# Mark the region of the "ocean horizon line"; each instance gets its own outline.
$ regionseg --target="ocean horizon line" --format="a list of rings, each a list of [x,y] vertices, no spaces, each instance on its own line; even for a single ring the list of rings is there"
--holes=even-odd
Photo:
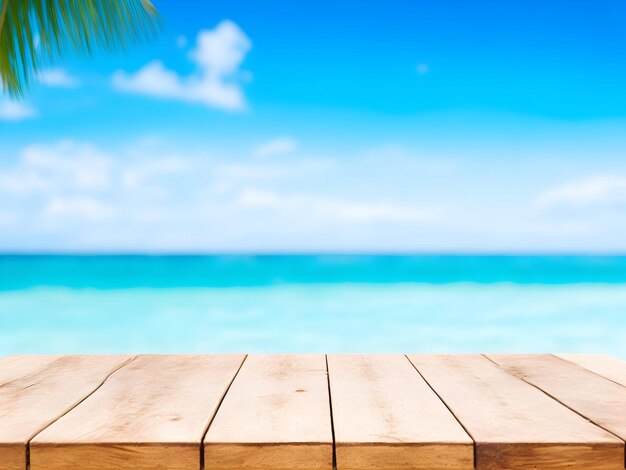
[[[542,251],[474,251],[470,250],[430,251],[320,251],[313,250],[275,251],[254,250],[256,251],[237,250],[229,251],[166,251],[127,251],[123,250],[117,251],[96,250],[92,251],[53,250],[31,251],[0,251],[0,257],[29,257],[46,256],[53,257],[57,256],[96,257],[216,257],[224,256],[259,257],[279,257],[284,256],[299,257],[347,256],[352,257],[512,257],[609,257],[613,258],[626,257],[626,251],[554,251],[550,250]]]

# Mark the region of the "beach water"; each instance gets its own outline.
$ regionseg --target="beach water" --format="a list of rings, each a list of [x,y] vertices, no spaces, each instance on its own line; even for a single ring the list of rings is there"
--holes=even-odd
[[[626,358],[626,257],[542,256],[121,256],[12,256],[0,256],[0,355],[16,353],[203,352],[599,352]]]

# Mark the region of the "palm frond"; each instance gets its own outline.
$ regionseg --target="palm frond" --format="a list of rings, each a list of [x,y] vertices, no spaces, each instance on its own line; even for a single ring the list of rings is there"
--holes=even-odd
[[[53,62],[64,54],[71,52],[89,55],[98,50],[108,51],[116,49],[125,49],[132,44],[154,38],[160,27],[159,15],[150,0],[0,0],[0,74],[3,90],[14,96],[22,96],[37,71]]]

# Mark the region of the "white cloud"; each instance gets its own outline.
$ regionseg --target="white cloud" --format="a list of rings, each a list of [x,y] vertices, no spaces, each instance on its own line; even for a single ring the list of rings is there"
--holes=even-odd
[[[46,177],[36,172],[29,169],[20,167],[15,169],[10,169],[0,172],[0,192],[17,195],[31,194],[48,190],[50,183]]]
[[[0,120],[13,121],[19,121],[36,117],[38,114],[34,108],[24,103],[7,99],[0,99]]]
[[[241,191],[236,201],[238,205],[248,208],[266,208],[273,207],[280,203],[280,200],[276,194],[270,191],[260,189],[250,188]]]
[[[52,144],[44,145],[36,144],[25,147],[20,153],[19,158],[14,166],[0,169],[0,193],[23,197],[38,194],[49,196],[62,192],[85,193],[95,194],[116,191],[121,187],[131,190],[145,191],[155,189],[154,182],[160,178],[182,173],[188,169],[189,162],[182,157],[169,155],[161,156],[137,154],[137,149],[126,149],[122,160],[91,144],[69,140],[63,140]]]
[[[277,138],[263,143],[257,146],[253,151],[253,155],[257,157],[267,157],[290,153],[296,150],[298,145],[295,139],[288,137],[284,137],[282,138]]]
[[[248,76],[239,68],[252,45],[251,41],[233,21],[224,20],[211,30],[203,30],[198,34],[196,47],[189,54],[190,60],[196,65],[196,69],[191,75],[184,77],[165,67],[163,63],[157,60],[149,63],[132,75],[118,69],[113,75],[113,86],[123,91],[204,104],[204,105],[234,111],[246,109],[246,102],[241,84]]]
[[[340,218],[353,221],[372,222],[389,222],[426,223],[430,223],[438,221],[441,214],[441,210],[434,206],[411,206],[402,204],[385,202],[345,202],[339,201],[325,200],[322,206],[332,213],[334,213]]]
[[[68,73],[65,69],[58,67],[45,70],[40,73],[38,77],[39,81],[45,85],[50,87],[75,88],[80,85],[80,80],[76,77]]]
[[[421,197],[407,198],[395,192],[399,180],[392,181],[390,173],[378,182],[378,189],[367,183],[370,177],[360,164],[363,157],[345,157],[340,161],[327,162],[328,158],[311,158],[296,154],[290,159],[267,160],[249,156],[215,155],[185,151],[184,155],[167,151],[167,142],[154,143],[141,141],[115,150],[106,150],[88,143],[67,140],[50,144],[31,145],[23,149],[11,164],[9,159],[0,170],[0,212],[17,214],[17,219],[6,219],[11,225],[11,234],[0,235],[5,245],[18,246],[23,242],[41,248],[59,247],[123,249],[252,249],[260,247],[285,248],[301,248],[309,243],[314,247],[348,246],[349,240],[360,240],[364,243],[384,243],[390,230],[408,239],[407,230],[420,231],[441,227],[448,214],[446,205],[420,201]],[[400,173],[407,174],[408,187],[416,188],[416,173],[403,164]],[[386,152],[379,163],[394,172],[391,157]],[[383,172],[376,168],[375,172],[379,177]]]
[[[244,189],[238,196],[236,202],[239,206],[250,209],[268,209],[295,215],[305,214],[307,218],[315,216],[321,219],[328,219],[345,222],[385,222],[430,223],[438,221],[442,212],[438,207],[409,205],[380,201],[353,201],[330,197],[324,197],[313,195],[291,194],[279,194],[271,191],[253,188]]]
[[[7,227],[9,227],[14,226],[17,221],[17,216],[14,212],[8,211],[3,211],[5,212],[0,211],[0,226]]]
[[[91,222],[102,222],[109,221],[115,217],[116,212],[113,206],[92,197],[79,196],[77,197],[54,197],[47,202],[43,210],[43,214],[46,219],[50,219],[57,221],[64,219],[78,219]]]
[[[473,173],[445,155],[430,155],[397,147],[380,146],[370,151],[319,156],[313,149],[309,157],[296,150],[287,158],[260,158],[252,146],[247,156],[233,150],[222,154],[173,147],[164,139],[143,138],[121,147],[102,147],[82,142],[70,141],[26,146],[13,160],[8,154],[0,167],[0,214],[11,214],[0,221],[12,229],[0,231],[0,241],[7,249],[26,245],[51,249],[65,247],[140,250],[410,250],[471,249],[506,250],[529,247],[568,249],[578,246],[599,247],[623,246],[623,241],[608,245],[606,239],[624,234],[624,211],[615,209],[622,204],[626,209],[626,179],[617,172],[612,176],[598,176],[557,186],[544,193],[533,207],[533,194],[540,194],[540,180],[530,189],[526,181],[506,180],[494,188],[493,175],[485,177],[483,171]],[[477,188],[489,188],[481,195]]]
[[[121,178],[122,182],[127,188],[136,189],[140,189],[144,188],[153,180],[158,177],[176,174],[180,173],[188,169],[188,162],[180,157],[165,157],[158,159],[144,159],[140,162],[132,164],[125,168],[121,169]]]
[[[25,147],[14,164],[0,168],[0,211],[19,207],[29,229],[35,231],[38,224],[58,230],[72,230],[76,223],[109,222],[117,219],[119,215],[139,220],[146,220],[145,214],[152,213],[170,188],[160,186],[160,179],[179,174],[186,169],[186,161],[174,156],[135,155],[137,148],[125,149],[121,159],[89,143],[65,140],[56,143],[45,145],[38,144]]]
[[[109,187],[111,178],[111,157],[92,145],[65,140],[52,145],[32,145],[25,148],[21,153],[19,163],[16,167],[0,172],[0,190],[9,193],[20,193],[49,192],[59,188],[68,188],[88,190],[101,190]]]
[[[238,183],[246,181],[275,180],[285,176],[287,169],[285,165],[271,165],[244,163],[225,163],[213,169],[220,180]]]
[[[185,91],[180,79],[176,73],[165,68],[161,61],[153,61],[146,65],[133,75],[129,75],[122,71],[115,72],[113,79],[113,83],[118,89],[162,97],[178,98],[184,96]]]
[[[537,198],[537,205],[543,209],[596,209],[626,208],[626,177],[615,175],[596,175],[563,184],[546,191]]]
[[[0,194],[11,197],[22,198],[34,196],[43,197],[52,197],[59,194],[68,192],[79,193],[87,192],[100,193],[110,188],[112,183],[112,157],[92,145],[68,140],[64,140],[51,145],[31,145],[24,148],[20,153],[19,158],[14,166],[5,168],[0,171]]]

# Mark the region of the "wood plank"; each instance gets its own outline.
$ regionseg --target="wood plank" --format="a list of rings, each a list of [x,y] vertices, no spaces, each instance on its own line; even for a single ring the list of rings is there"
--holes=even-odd
[[[247,358],[224,400],[204,440],[204,463],[206,469],[217,470],[332,470],[332,434],[325,355],[255,355]]]
[[[584,368],[622,385],[626,387],[626,361],[621,360],[613,356],[598,354],[558,354],[557,356],[568,361],[576,364]]]
[[[27,463],[27,445],[30,439],[58,418],[70,410],[100,386],[109,375],[132,359],[132,356],[64,356],[39,370],[0,386],[0,460],[3,470],[25,470]]]
[[[245,355],[186,355],[162,356],[142,355],[111,376],[103,386],[86,400],[33,439],[30,446],[31,470],[111,470],[115,469],[152,470],[160,469],[177,470],[200,470],[202,438],[223,397],[244,359]]]
[[[16,380],[39,370],[53,362],[61,357],[60,355],[14,355],[0,358],[0,385]]]
[[[546,470],[554,470],[566,468],[582,470],[624,470],[624,442],[572,412],[534,387],[508,373],[485,357],[478,355],[459,356],[437,355],[409,355],[410,359],[427,381],[452,411],[475,441],[477,470],[510,470],[534,468]]]
[[[422,378],[404,355],[328,355],[328,366],[335,433],[337,470],[381,470],[385,469],[430,470],[463,469],[470,470],[474,469],[473,442],[455,418]]]
[[[487,356],[510,373],[539,388],[557,400],[603,428],[626,440],[626,388],[602,377],[579,366],[552,355],[491,355]]]

